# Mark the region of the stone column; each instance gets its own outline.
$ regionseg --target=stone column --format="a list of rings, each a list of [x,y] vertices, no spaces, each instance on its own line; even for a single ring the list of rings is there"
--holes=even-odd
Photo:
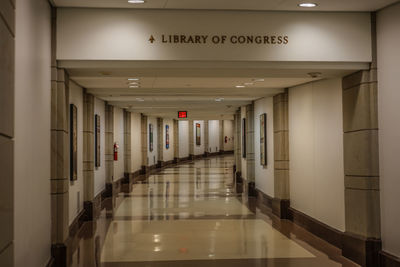
[[[192,161],[194,158],[194,145],[195,147],[194,138],[194,122],[193,120],[189,120],[189,157]]]
[[[247,175],[246,179],[248,184],[248,196],[256,196],[255,183],[255,165],[254,142],[254,104],[250,104],[246,106],[246,161]]]
[[[204,155],[207,156],[208,156],[209,152],[209,122],[208,120],[204,120],[204,145],[205,151]]]
[[[219,142],[220,150],[220,154],[223,154],[224,152],[224,120],[219,120]]]
[[[69,79],[68,75],[64,69],[60,69],[53,65],[52,70],[51,95],[52,99],[51,122],[51,199],[52,251],[52,255],[59,266],[66,266],[67,249],[66,242],[69,231],[69,159],[68,161],[70,148],[69,141],[69,129],[68,125],[69,115]]]
[[[131,112],[125,110],[123,111],[124,117],[124,161],[125,183],[129,183],[133,179],[132,175],[133,175],[132,171],[131,150]]]
[[[86,90],[84,90],[83,95],[83,176],[84,196],[84,200],[85,220],[88,221],[93,219],[94,181],[94,96],[90,94],[86,93]]]
[[[164,134],[163,123],[163,118],[157,118],[157,140],[158,156],[158,160],[157,167],[160,168],[164,166],[163,153],[164,144],[163,139]]]
[[[381,248],[380,217],[379,159],[377,100],[377,71],[375,14],[372,14],[373,59],[369,70],[361,71],[345,77],[342,82],[343,92],[344,167],[345,183],[345,231],[342,251],[343,255],[353,260],[363,266],[379,266],[379,252]]]
[[[106,196],[111,198],[113,191],[113,187],[114,165],[114,151],[113,153],[114,147],[114,107],[106,103],[105,108],[105,160],[106,182]]]
[[[236,175],[236,179],[238,180],[238,177],[241,177],[241,168],[242,170],[241,161],[241,118],[240,109],[235,115],[235,133],[234,137],[235,149],[234,147],[235,153]]]
[[[180,162],[179,161],[179,122],[178,120],[174,120],[173,122],[174,132],[174,163]]]
[[[142,157],[142,174],[146,174],[149,172],[148,161],[148,142],[147,138],[148,134],[148,117],[142,114],[141,115],[141,129]]]
[[[14,156],[14,108],[15,110],[14,92],[15,54],[14,56],[15,46],[15,3],[12,1],[3,1],[0,5],[0,14],[2,15],[0,21],[0,41],[1,45],[0,68],[0,156],[0,223],[0,266],[13,266],[14,241]],[[52,180],[52,193],[57,193],[57,190],[53,190],[53,182],[56,186],[58,184]],[[53,175],[51,179],[56,179]],[[62,188],[59,193],[63,192]],[[52,132],[52,140],[53,138],[53,130]]]
[[[288,113],[288,90],[284,90],[286,91],[273,97],[273,110],[274,108],[273,116],[274,138],[274,188],[275,196],[273,200],[272,207],[273,213],[282,219],[288,219],[288,209],[290,205],[289,171],[289,158]]]

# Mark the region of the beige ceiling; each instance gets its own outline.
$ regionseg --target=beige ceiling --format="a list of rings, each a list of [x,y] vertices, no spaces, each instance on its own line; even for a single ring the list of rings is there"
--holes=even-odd
[[[398,0],[312,0],[311,2],[317,3],[318,7],[311,9],[306,9],[298,7],[298,3],[311,1],[293,0],[146,0],[146,4],[130,4],[125,0],[53,0],[56,6],[63,7],[91,7],[114,8],[142,8],[165,9],[197,9],[220,10],[253,10],[264,11],[268,10],[275,11],[302,11],[306,10],[313,11],[375,11],[393,3],[398,2]]]
[[[325,78],[341,77],[360,69],[363,65],[322,64],[318,63],[311,65],[300,65],[296,63],[278,64],[267,64],[239,62],[226,62],[222,64],[199,62],[184,62],[167,64],[163,62],[142,64],[142,68],[133,65],[141,63],[130,63],[124,67],[123,62],[100,62],[83,62],[59,62],[60,66],[68,69],[71,79],[91,93],[115,106],[147,115],[171,118],[176,118],[178,110],[187,110],[191,119],[233,119],[233,115],[238,108],[260,98],[275,95],[281,92],[286,88]],[[140,88],[129,88],[128,78],[140,78]],[[321,71],[322,77],[312,78],[307,73]],[[245,85],[245,88],[237,88],[236,85]]]

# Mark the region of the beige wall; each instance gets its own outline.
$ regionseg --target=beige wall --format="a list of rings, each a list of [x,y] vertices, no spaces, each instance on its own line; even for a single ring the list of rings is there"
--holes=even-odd
[[[125,170],[124,169],[124,149],[125,151],[124,142],[124,121],[123,110],[119,108],[115,107],[114,108],[114,142],[118,143],[119,147],[118,152],[118,160],[114,162],[114,178],[113,176],[114,181],[116,181],[124,177]]]
[[[132,172],[135,172],[141,169],[142,163],[142,154],[141,147],[142,149],[141,128],[141,114],[139,113],[131,113],[131,159],[132,163],[131,164]]]
[[[400,200],[400,171],[399,166],[400,144],[399,140],[400,134],[400,122],[399,118],[400,110],[400,70],[399,66],[400,62],[400,54],[399,50],[400,38],[400,3],[378,12],[377,19],[377,41],[378,63],[378,106],[379,124],[380,162],[381,212],[381,229],[383,246],[383,250],[400,258],[400,230],[399,232],[400,218],[399,206]]]
[[[151,166],[158,163],[158,143],[157,118],[155,117],[148,117],[147,132],[148,155],[148,162],[149,166]],[[152,124],[153,126],[153,151],[150,151],[149,134],[149,125]]]
[[[15,266],[45,266],[50,258],[50,248],[51,244],[50,235],[51,224],[50,217],[50,153],[51,149],[50,145],[51,83],[51,39],[50,8],[47,0],[39,0],[34,2],[27,0],[17,0],[16,5],[16,44],[15,87],[15,144],[14,157],[15,161],[14,168],[15,177],[14,184],[15,188],[14,205]],[[9,3],[9,1],[3,1],[1,5]]]
[[[179,121],[179,158],[184,158],[189,156],[189,121]]]
[[[208,126],[209,131],[208,133],[209,137],[209,141],[208,148],[206,148],[208,152],[212,153],[219,152],[220,148],[219,139],[220,138],[219,133],[219,120],[209,120],[209,128]]]
[[[163,150],[163,161],[170,161],[174,159],[174,133],[173,120],[171,119],[164,119],[163,122],[163,146],[162,144]],[[166,125],[169,125],[169,149],[166,149]]]
[[[344,178],[343,155],[342,92],[341,79],[332,79],[315,82],[289,89],[289,128],[290,186],[291,206],[296,209],[336,229],[343,231],[345,226],[344,214]]]
[[[234,147],[233,148],[234,144],[233,138],[234,134],[233,123],[235,121],[231,120],[224,120],[224,130],[223,128],[224,136],[224,142],[223,146],[224,146],[223,150],[226,151],[233,151]],[[225,143],[225,136],[229,138],[228,139],[227,143]]]
[[[77,108],[77,132],[78,134],[77,139],[78,143],[77,158],[77,181],[70,181],[69,196],[69,224],[71,224],[75,218],[83,208],[84,195],[83,180],[83,89],[78,85],[72,81],[70,81],[69,86],[69,96],[70,104],[74,104]],[[69,163],[69,157],[67,160]]]
[[[204,141],[205,141],[204,130],[204,121],[202,120],[194,120],[193,125],[194,129],[193,127],[194,149],[194,155],[200,155],[204,154],[205,150]],[[196,124],[200,124],[200,130],[201,142],[200,146],[196,145]]]
[[[94,170],[94,192],[95,196],[101,192],[105,187],[106,180],[105,161],[105,103],[104,101],[97,98],[95,98],[94,103],[94,111],[95,115],[99,115],[100,117],[100,167],[95,167]],[[94,127],[95,131],[97,130]],[[95,160],[95,155],[94,158]]]
[[[254,108],[254,126],[255,134],[254,132],[255,140],[255,176],[256,188],[260,190],[269,196],[274,198],[274,140],[273,117],[273,97],[263,98],[259,100],[255,101]],[[268,114],[267,115],[267,166],[262,166],[260,163],[260,115],[264,113]]]

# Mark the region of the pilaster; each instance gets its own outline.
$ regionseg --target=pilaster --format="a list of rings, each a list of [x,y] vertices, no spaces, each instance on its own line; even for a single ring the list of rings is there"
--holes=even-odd
[[[255,183],[255,164],[254,141],[254,105],[253,103],[246,106],[246,159],[247,177],[246,177],[249,188],[248,192],[249,196],[256,196]]]
[[[194,139],[194,122],[193,120],[189,120],[189,157],[192,159],[194,159],[194,144],[195,146]]]
[[[290,200],[289,173],[289,145],[288,112],[288,91],[286,90],[285,92],[274,96],[273,105],[274,112],[273,113],[274,137],[274,191],[275,197],[273,201],[273,213],[283,219],[287,219]]]
[[[148,117],[142,114],[141,115],[141,134],[142,154],[142,174],[147,174],[148,172],[148,138],[147,140],[148,134]]]
[[[164,134],[163,122],[163,118],[157,118],[157,139],[158,157],[158,167],[162,167],[163,165],[163,146],[164,144],[163,139],[165,132]]]
[[[372,35],[373,59],[369,70],[360,71],[343,78],[342,82],[343,94],[344,165],[345,185],[345,227],[346,231],[343,240],[343,255],[350,258],[363,266],[379,266],[379,250],[381,249],[380,214],[379,159],[377,96],[376,31],[375,14],[372,14]]]
[[[130,177],[128,176],[132,173],[131,148],[131,112],[125,110],[123,111],[124,117],[124,168],[125,176]]]
[[[176,164],[179,160],[179,121],[174,119],[173,121],[174,133],[174,160]]]
[[[106,196],[111,198],[113,189],[114,163],[114,151],[113,153],[114,147],[114,107],[106,103],[105,108],[105,160],[106,182]]]
[[[219,147],[220,153],[223,153],[224,151],[224,120],[219,120]]]
[[[209,122],[208,120],[204,120],[204,147],[205,155],[208,155],[209,151]]]

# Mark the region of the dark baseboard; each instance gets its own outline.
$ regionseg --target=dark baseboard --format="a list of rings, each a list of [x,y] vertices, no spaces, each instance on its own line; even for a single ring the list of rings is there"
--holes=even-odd
[[[399,258],[384,251],[380,251],[379,255],[380,257],[380,266],[383,267],[400,267],[400,258]]]
[[[91,201],[84,201],[84,221],[92,221],[94,217],[94,203]]]
[[[238,171],[236,173],[236,183],[242,183],[243,181],[243,177],[242,179],[241,173],[242,172]]]
[[[220,153],[221,154],[223,155],[234,154],[234,151],[232,150],[224,151],[226,150],[221,150]]]
[[[83,209],[76,217],[70,225],[69,228],[69,236],[72,236],[76,235],[76,234],[85,221],[85,209]]]
[[[106,183],[105,188],[105,189],[102,194],[102,200],[104,200],[104,199],[112,197],[113,193],[113,184],[111,183]]]
[[[264,193],[263,192],[256,188],[256,194],[257,192],[256,199],[257,197],[257,202],[259,205],[263,205],[267,207],[272,210],[272,206],[273,198]]]
[[[47,264],[46,263],[46,267],[56,267],[54,258],[51,256]]]
[[[305,214],[290,207],[289,208],[289,219],[295,223],[308,231],[324,240],[333,245],[339,248],[342,248],[342,237],[343,233]]]
[[[374,267],[379,266],[380,259],[379,258],[379,253],[381,249],[382,244],[380,239],[366,238],[346,232],[342,236],[342,255],[350,259],[363,266],[368,267]]]
[[[272,211],[274,215],[281,219],[291,219],[290,210],[289,212],[290,204],[290,200],[285,199],[273,198],[272,205]]]
[[[255,197],[257,196],[257,192],[255,186],[255,182],[249,182],[248,185],[248,196],[251,197]]]
[[[194,160],[195,159],[195,155],[190,154],[188,158],[190,159],[188,160]]]
[[[187,162],[191,160],[190,157],[186,157],[182,158],[179,158],[179,159],[178,163],[185,162]]]
[[[67,265],[67,246],[64,244],[53,244],[51,247],[51,255],[53,259],[53,265],[51,266],[58,267],[66,267]]]

